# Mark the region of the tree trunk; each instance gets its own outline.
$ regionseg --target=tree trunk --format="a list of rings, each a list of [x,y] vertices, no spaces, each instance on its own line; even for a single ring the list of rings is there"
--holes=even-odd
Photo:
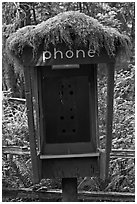
[[[19,97],[19,91],[17,86],[17,82],[16,75],[14,69],[15,68],[11,65],[7,64],[5,66],[6,71],[5,72],[5,80],[7,88],[7,89],[11,89],[12,95],[14,97]]]

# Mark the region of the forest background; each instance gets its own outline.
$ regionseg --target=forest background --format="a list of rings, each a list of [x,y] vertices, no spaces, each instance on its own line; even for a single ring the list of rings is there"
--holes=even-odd
[[[28,130],[26,111],[26,104],[10,101],[9,98],[25,98],[24,81],[23,72],[8,61],[7,55],[5,48],[6,41],[9,36],[18,29],[28,25],[36,25],[52,17],[61,12],[73,10],[82,12],[96,19],[101,23],[118,29],[120,32],[129,36],[132,43],[131,55],[130,59],[123,58],[116,63],[115,78],[114,101],[113,139],[112,144],[112,149],[129,149],[134,150],[135,146],[135,3],[133,2],[45,2],[3,2],[2,5],[2,78],[3,103],[2,126],[2,146],[12,146],[29,147]],[[32,178],[30,156],[20,156],[13,158],[7,158],[3,153],[2,159],[3,187],[33,187]],[[116,158],[111,160],[110,165],[110,178],[104,190],[107,191],[130,192],[134,192],[135,188],[135,177],[134,158]],[[98,98],[99,108],[99,133],[101,146],[104,147],[106,120],[106,113],[107,77],[104,65],[98,65]],[[79,188],[90,190],[101,190],[102,186],[101,181],[96,178],[89,178],[83,185],[79,185]],[[38,187],[45,186],[49,189],[52,188],[60,188],[60,180],[54,180],[48,179],[41,182]],[[82,178],[79,181],[81,184]]]

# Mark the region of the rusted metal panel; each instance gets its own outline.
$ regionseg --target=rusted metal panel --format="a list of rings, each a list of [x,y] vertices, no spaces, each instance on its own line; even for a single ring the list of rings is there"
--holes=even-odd
[[[94,157],[88,158],[84,157],[82,158],[72,158],[52,159],[48,159],[42,160],[42,178],[67,178],[76,177],[95,176],[99,176],[99,161],[98,157]]]

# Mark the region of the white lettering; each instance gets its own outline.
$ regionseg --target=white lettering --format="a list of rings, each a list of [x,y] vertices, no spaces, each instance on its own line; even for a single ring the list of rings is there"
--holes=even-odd
[[[95,51],[91,50],[88,51],[88,56],[90,57],[94,57],[95,53]]]
[[[43,54],[43,62],[45,62],[47,60],[51,58],[51,52],[49,51],[44,51]]]
[[[62,51],[56,50],[56,48],[54,48],[54,59],[57,59],[57,53],[60,53],[60,58],[62,59],[63,58],[63,54]]]
[[[76,58],[79,58],[79,54],[78,56],[79,52],[82,52],[83,56],[83,58],[85,58],[85,54],[84,50],[76,50]]]
[[[62,51],[58,50],[55,48],[54,48],[53,52],[47,51],[43,51],[43,62],[47,62],[45,61],[48,60],[52,58],[56,60],[57,59],[62,59],[66,57],[66,58],[70,59],[74,57],[77,58],[82,58],[80,59],[87,57],[93,58],[95,55],[95,51],[90,49],[90,50],[85,51],[81,49],[79,50],[65,50],[67,51],[63,53]]]
[[[66,50],[66,56],[67,58],[71,58],[75,55],[74,54],[72,50],[68,50],[67,52]]]

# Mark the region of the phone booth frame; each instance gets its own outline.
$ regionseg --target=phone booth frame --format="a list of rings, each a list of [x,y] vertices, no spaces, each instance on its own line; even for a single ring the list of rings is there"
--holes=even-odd
[[[114,83],[114,79],[115,57],[109,57],[105,51],[100,52],[99,56],[95,55],[94,57],[82,60],[80,59],[70,60],[66,64],[87,64],[92,63],[97,69],[97,64],[102,63],[106,63],[107,67],[108,77],[108,81],[107,88],[108,86],[107,95],[107,124],[106,143],[106,147],[105,151],[102,151],[99,146],[99,143],[97,124],[93,124],[97,127],[95,129],[96,139],[95,137],[96,143],[96,150],[92,152],[88,153],[80,152],[76,154],[69,154],[64,155],[57,153],[55,148],[56,144],[52,146],[55,151],[54,155],[46,155],[42,154],[39,148],[39,155],[36,149],[36,137],[34,121],[34,112],[32,104],[33,104],[33,98],[35,95],[36,103],[36,109],[37,127],[38,127],[37,131],[38,136],[37,141],[40,149],[40,126],[42,117],[39,116],[40,112],[39,113],[38,90],[38,77],[37,70],[42,68],[43,64],[45,67],[45,62],[42,61],[41,52],[37,66],[33,67],[33,62],[25,64],[24,70],[25,80],[26,94],[27,106],[29,111],[28,116],[29,129],[31,137],[30,138],[30,145],[32,161],[33,169],[35,177],[35,183],[39,182],[41,178],[45,177],[49,177],[53,178],[58,177],[76,177],[75,171],[81,169],[78,176],[90,176],[95,175],[99,177],[104,180],[108,177],[108,169],[111,149],[112,137],[112,131],[113,109],[113,99]],[[27,49],[23,55],[24,62],[30,62],[31,58],[31,54]],[[55,66],[64,63],[63,60],[59,62],[52,59],[52,60],[47,62],[47,65]],[[96,173],[92,172],[90,168],[91,168],[91,159],[94,164],[93,166],[97,166]],[[75,170],[70,174],[67,166],[73,164]],[[47,165],[49,167],[47,173],[43,174],[40,169],[46,169]],[[53,168],[57,167],[59,170],[57,173],[53,173]],[[97,108],[95,112],[96,118],[96,123],[98,119],[97,112]],[[97,102],[97,86],[95,86],[96,91],[95,96]],[[59,173],[61,168],[63,168],[63,174]],[[59,160],[61,162],[61,166],[58,167]],[[95,78],[95,85],[97,82],[97,78]],[[78,167],[77,169],[75,165],[77,163]],[[58,149],[62,148],[60,145]],[[75,145],[73,149],[77,148]],[[87,171],[84,170],[87,169]]]

